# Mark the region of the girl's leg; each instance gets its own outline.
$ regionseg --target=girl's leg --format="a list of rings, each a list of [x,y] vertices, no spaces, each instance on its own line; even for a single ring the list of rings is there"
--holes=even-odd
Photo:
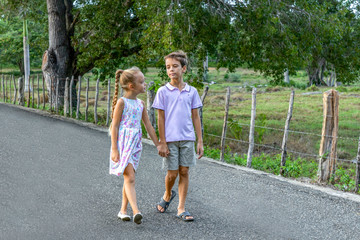
[[[135,172],[132,164],[128,164],[128,165],[125,169],[123,174],[124,176],[124,187],[126,195],[127,198],[133,211],[133,215],[134,215],[140,212],[138,208],[136,199],[135,182]]]
[[[128,202],[129,202],[126,194],[125,187],[125,182],[122,189],[122,199],[121,210],[120,210],[122,214],[127,214],[127,210]]]
[[[180,214],[184,212],[185,210],[185,206],[186,198],[188,190],[189,182],[189,167],[179,166],[179,183],[178,185],[179,197],[178,214]],[[186,219],[193,219],[193,217],[191,216],[186,216]]]

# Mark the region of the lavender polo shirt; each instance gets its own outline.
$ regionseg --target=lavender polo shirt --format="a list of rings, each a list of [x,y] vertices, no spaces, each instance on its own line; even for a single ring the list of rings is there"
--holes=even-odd
[[[179,89],[173,86],[169,82],[164,86],[160,87],[157,93],[152,107],[158,109],[164,110],[165,114],[165,134],[166,142],[182,141],[186,140],[191,141],[195,141],[195,134],[192,120],[191,115],[191,110],[193,109],[202,107],[202,103],[195,87],[189,86],[187,83],[180,93]]]

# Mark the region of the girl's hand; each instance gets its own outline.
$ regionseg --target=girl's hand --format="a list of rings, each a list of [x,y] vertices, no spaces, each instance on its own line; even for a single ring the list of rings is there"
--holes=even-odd
[[[111,160],[114,162],[119,162],[119,158],[120,158],[118,149],[114,150],[112,150],[111,153]]]
[[[158,147],[157,145],[158,153],[161,157],[167,157],[169,155],[169,151],[168,147],[166,143],[159,143]]]

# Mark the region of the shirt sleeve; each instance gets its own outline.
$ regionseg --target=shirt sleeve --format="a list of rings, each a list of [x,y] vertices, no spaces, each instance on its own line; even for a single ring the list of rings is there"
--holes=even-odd
[[[164,94],[162,86],[157,92],[153,103],[152,107],[156,109],[165,110],[164,101]]]
[[[202,107],[203,105],[200,98],[198,93],[196,89],[192,87],[192,90],[195,91],[193,95],[192,104],[191,108],[194,109]]]

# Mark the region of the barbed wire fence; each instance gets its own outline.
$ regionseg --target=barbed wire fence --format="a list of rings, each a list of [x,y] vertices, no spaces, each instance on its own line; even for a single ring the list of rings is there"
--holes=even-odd
[[[336,149],[336,143],[338,140],[347,142],[349,144],[356,146],[360,140],[354,137],[346,137],[338,136],[338,125],[333,123],[336,120],[328,120],[331,119],[336,119],[338,122],[338,112],[336,116],[330,111],[325,111],[322,116],[324,120],[323,125],[323,131],[321,134],[310,132],[294,130],[286,127],[283,129],[266,126],[261,126],[253,124],[245,124],[238,121],[227,121],[226,113],[229,111],[228,106],[225,102],[225,108],[224,115],[225,113],[224,126],[230,124],[235,124],[241,127],[245,127],[249,128],[249,135],[253,134],[255,133],[251,133],[251,128],[258,129],[262,129],[284,133],[284,139],[286,134],[302,135],[321,138],[321,142],[324,146],[328,145],[326,150],[323,149],[323,154],[319,153],[319,154],[304,152],[286,146],[286,142],[280,147],[267,144],[257,143],[254,142],[254,136],[249,136],[249,141],[238,138],[227,137],[226,127],[224,127],[221,136],[207,132],[203,134],[206,136],[218,139],[217,142],[221,142],[220,151],[221,149],[220,160],[224,162],[224,145],[225,141],[230,142],[234,142],[239,144],[248,145],[249,147],[248,155],[252,153],[251,145],[272,150],[277,152],[285,153],[292,153],[303,157],[315,159],[319,161],[319,165],[323,163],[326,158],[330,158],[326,155],[331,155],[330,159],[333,165],[340,162],[359,165],[360,159],[359,161],[360,155],[359,150],[356,157],[342,158],[337,156]],[[340,99],[338,95],[331,95],[338,92],[334,91],[328,93],[325,101],[325,92],[323,97],[324,101],[324,109],[327,103],[333,104],[336,99]],[[336,125],[336,129],[329,132],[325,129],[329,128],[329,125]],[[329,169],[328,177],[335,173],[335,166],[333,169]],[[251,159],[249,165],[249,156],[247,156],[248,160],[247,167],[251,166]],[[224,99],[228,102],[227,96],[228,94],[228,90]],[[252,102],[256,101],[256,97],[252,96]],[[360,181],[357,172],[356,182]],[[284,166],[286,162],[282,162],[281,165]],[[356,167],[356,171],[358,172],[360,168]],[[338,104],[334,107],[338,109]],[[289,110],[293,107],[289,105]],[[284,97],[282,94],[278,96]],[[329,181],[329,178],[325,179]],[[252,94],[254,95],[254,90]],[[204,106],[205,110],[206,106]]]
[[[90,87],[88,83],[90,79],[80,77],[74,80],[75,77],[67,78],[64,84],[59,85],[59,81],[63,81],[65,79],[51,79],[50,86],[52,86],[51,92],[47,87],[42,74],[30,76],[30,87],[26,93],[23,88],[24,81],[20,77],[17,81],[12,75],[2,75],[0,84],[2,96],[0,99],[8,103],[24,105],[24,101],[21,103],[21,98],[26,99],[27,107],[46,109],[46,105],[50,111],[59,115],[59,103],[63,108],[63,116],[79,118],[80,113],[81,103],[84,105],[83,110],[86,120],[88,120],[89,96]],[[203,135],[219,139],[224,144],[221,146],[222,157],[224,154],[226,141],[251,146],[251,145],[275,151],[295,154],[301,156],[321,160],[324,156],[318,154],[301,151],[288,147],[258,143],[253,139],[248,141],[227,136],[226,126],[225,131],[221,136],[204,131]],[[249,128],[249,133],[251,128],[256,129],[263,129],[285,134],[295,134],[316,137],[332,141],[336,140],[346,141],[355,146],[359,139],[352,137],[344,137],[336,135],[323,133],[321,134],[310,132],[294,130],[290,128],[286,129],[248,124],[241,123],[237,120],[236,124],[240,126]],[[106,95],[106,101],[102,104],[106,106],[106,124],[108,127],[110,120],[111,90],[111,79],[108,79],[106,86],[103,90]],[[96,82],[94,98],[92,103],[94,106],[94,123],[98,124],[98,116],[97,109],[99,105],[99,90],[100,92],[99,79]],[[333,162],[347,162],[345,163],[360,165],[360,156],[359,150],[356,158],[345,158],[333,157]],[[156,117],[152,108],[148,106],[147,110],[154,128],[156,128]],[[154,98],[154,91],[148,89],[148,97]],[[323,114],[322,118],[334,118],[332,114]],[[359,182],[359,171],[360,167],[356,167],[357,174],[356,181]],[[201,100],[204,102],[209,87],[203,95]],[[224,121],[224,126],[234,123],[227,120]],[[285,96],[271,93],[272,97],[276,95],[285,99]],[[81,91],[85,91],[86,97],[81,96]],[[74,98],[76,98],[77,106],[73,106]],[[218,95],[219,91],[214,94],[209,93],[208,96]],[[151,106],[153,100],[150,99],[147,104]],[[341,98],[351,98],[348,96],[341,96]],[[333,96],[328,96],[328,99],[333,99]],[[77,83],[77,90],[73,85]],[[73,90],[77,91],[77,95],[74,94]],[[59,92],[65,92],[65,94],[59,94]],[[201,120],[203,109],[201,109]],[[248,151],[248,155],[253,153]],[[247,167],[251,167],[250,163]],[[260,94],[267,94],[263,92]],[[297,104],[302,102],[300,100]],[[204,108],[206,111],[206,104]],[[204,128],[202,123],[202,130]]]

